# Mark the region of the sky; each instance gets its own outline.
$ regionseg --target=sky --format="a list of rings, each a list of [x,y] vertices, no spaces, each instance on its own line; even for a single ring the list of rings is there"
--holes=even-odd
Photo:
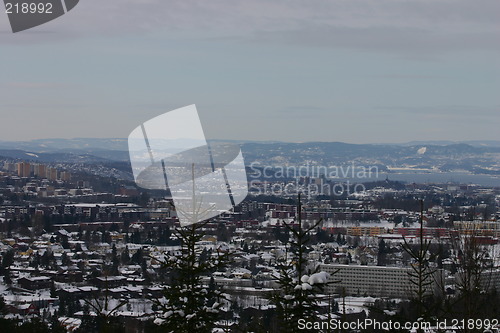
[[[273,0],[169,0],[81,0],[77,7],[65,15],[42,26],[12,34],[6,14],[0,14],[0,140],[27,140],[43,138],[72,138],[76,137],[125,138],[141,123],[165,112],[195,103],[207,137],[217,139],[302,142],[309,141],[338,141],[356,143],[406,142],[416,140],[500,140],[500,0]]]

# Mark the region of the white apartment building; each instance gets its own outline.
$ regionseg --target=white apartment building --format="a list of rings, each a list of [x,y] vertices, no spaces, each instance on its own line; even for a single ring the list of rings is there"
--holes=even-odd
[[[408,298],[412,296],[412,288],[415,288],[411,282],[409,273],[414,272],[412,268],[408,267],[395,267],[377,266],[355,265],[327,264],[322,264],[319,269],[330,274],[330,284],[325,288],[325,292],[349,296],[353,295],[381,297],[389,297]],[[435,292],[440,281],[439,277],[442,275],[442,271],[437,271],[432,280],[432,284],[427,287],[429,293]]]

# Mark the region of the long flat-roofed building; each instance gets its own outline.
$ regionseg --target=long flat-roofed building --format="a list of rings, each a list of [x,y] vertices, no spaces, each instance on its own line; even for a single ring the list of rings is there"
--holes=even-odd
[[[327,286],[325,291],[329,293],[345,294],[347,296],[353,295],[383,297],[392,297],[407,298],[411,297],[413,285],[411,282],[409,273],[414,271],[411,267],[396,267],[378,266],[356,265],[328,264],[322,264],[320,270],[327,272],[331,275],[330,281],[333,282]],[[439,269],[434,275],[432,283],[428,288],[429,293],[435,292],[437,288],[441,272]]]

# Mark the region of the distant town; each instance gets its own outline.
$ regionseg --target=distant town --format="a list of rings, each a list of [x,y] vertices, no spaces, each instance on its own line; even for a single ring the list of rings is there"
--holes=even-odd
[[[280,323],[286,322],[287,297],[298,297],[308,292],[314,309],[301,324],[310,331],[342,331],[332,328],[332,321],[353,322],[361,320],[410,322],[425,319],[434,324],[437,319],[499,319],[500,261],[500,188],[460,183],[405,183],[389,180],[366,180],[359,187],[317,174],[313,177],[251,179],[250,194],[239,206],[196,227],[196,263],[210,262],[222,255],[228,259],[200,273],[199,280],[202,290],[216,291],[219,298],[210,305],[215,309],[210,332],[281,332]],[[156,332],[168,325],[173,281],[180,278],[172,269],[171,260],[182,260],[186,245],[176,211],[167,192],[142,190],[129,180],[72,170],[63,163],[45,163],[7,158],[0,160],[0,328],[33,332],[32,328],[56,332]],[[298,268],[300,280],[293,280],[300,292],[287,289],[285,267]],[[278,193],[273,189],[285,186],[289,180],[295,185],[292,192]],[[312,184],[331,189],[320,193],[309,193]],[[378,329],[365,328],[357,331],[374,332]],[[341,185],[347,191],[334,191]]]

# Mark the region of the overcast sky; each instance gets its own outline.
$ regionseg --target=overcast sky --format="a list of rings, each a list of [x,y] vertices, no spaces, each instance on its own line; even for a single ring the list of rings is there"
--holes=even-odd
[[[170,110],[190,104],[196,104],[209,138],[246,140],[315,141],[340,141],[354,143],[405,142],[415,140],[500,140],[500,0],[339,0],[335,1],[319,0],[198,0],[81,0],[79,5],[66,15],[45,25],[15,34],[11,32],[6,15],[0,12],[0,140],[28,140],[36,138],[105,137],[125,137],[143,121]]]

